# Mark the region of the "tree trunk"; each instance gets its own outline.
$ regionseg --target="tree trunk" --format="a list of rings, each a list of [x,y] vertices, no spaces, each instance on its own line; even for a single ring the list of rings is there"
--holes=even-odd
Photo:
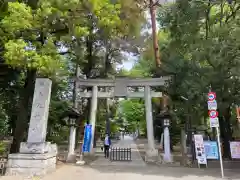
[[[230,123],[231,111],[230,107],[226,108],[223,112],[222,117],[221,115],[219,121],[220,125],[221,137],[223,141],[223,157],[229,159],[231,159],[230,142],[232,138],[231,127]]]
[[[152,28],[153,44],[154,51],[155,61],[158,68],[161,64],[159,50],[158,44],[157,33],[156,18],[156,6],[154,4],[153,0],[150,0],[150,12],[151,18]]]
[[[186,139],[186,135],[185,128],[182,128],[181,131],[181,148],[182,158],[181,165],[186,166],[187,164],[187,150]]]
[[[18,106],[18,113],[16,121],[16,125],[15,129],[13,133],[13,141],[10,152],[12,153],[16,153],[19,152],[20,144],[22,141],[23,143],[25,132],[27,131],[28,125],[29,113],[30,115],[31,109],[32,100],[34,89],[34,84],[36,77],[36,70],[28,70],[26,74],[26,77],[24,86],[20,93],[20,97]]]

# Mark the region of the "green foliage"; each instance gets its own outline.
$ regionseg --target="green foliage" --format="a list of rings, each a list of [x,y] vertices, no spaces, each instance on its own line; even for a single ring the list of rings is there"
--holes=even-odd
[[[143,103],[136,99],[132,99],[130,100],[124,100],[120,101],[119,106],[119,108],[117,112],[116,119],[120,119],[119,118],[123,120],[124,121],[120,123],[122,127],[123,126],[126,126],[127,130],[131,132],[135,132],[137,128],[140,128],[140,131],[144,131],[146,127],[145,118],[145,108]]]
[[[66,127],[66,125],[63,119],[64,118],[63,116],[70,106],[70,103],[62,98],[61,95],[67,94],[68,90],[67,83],[63,81],[58,81],[54,80],[52,85],[52,89],[51,100],[49,111],[48,128],[48,140],[53,142],[56,143],[60,143],[64,141],[68,140],[69,132],[69,127]]]
[[[170,105],[174,116],[174,133],[179,129],[179,125],[186,122],[189,115],[192,120],[194,127],[207,126],[207,94],[210,88],[217,93],[217,98],[222,138],[229,138],[224,142],[231,140],[231,131],[229,127],[232,125],[236,132],[236,115],[234,117],[235,105],[239,103],[240,88],[239,84],[240,56],[239,24],[240,14],[240,5],[238,1],[233,1],[231,5],[225,1],[200,1],[196,0],[190,1],[186,0],[182,0],[170,5],[162,6],[158,12],[158,21],[160,25],[160,30],[158,34],[160,51],[162,64],[160,68],[155,68],[152,40],[150,39],[138,62],[134,67],[132,72],[143,77],[145,72],[149,76],[171,75],[172,78],[165,87],[165,91],[171,99]],[[181,96],[189,100],[184,100]]]
[[[0,136],[3,136],[8,134],[9,127],[8,122],[9,122],[9,118],[6,113],[4,109],[3,110],[1,103],[0,105],[0,134],[1,134]]]
[[[135,122],[140,121],[144,118],[144,104],[139,102],[139,100],[124,100],[120,102],[120,106],[122,113],[121,113],[125,119],[127,119],[128,123],[129,122],[137,123]]]
[[[37,76],[51,77],[53,84],[50,108],[48,130],[48,140],[56,142],[66,139],[68,132],[61,119],[61,114],[65,111],[68,106],[72,106],[72,85],[68,80],[75,72],[75,65],[79,66],[82,74],[89,78],[99,76],[92,73],[92,69],[97,68],[100,72],[100,77],[107,77],[115,73],[115,65],[122,62],[124,56],[122,52],[132,52],[136,53],[138,48],[142,44],[136,40],[140,40],[140,30],[145,18],[138,5],[139,3],[132,0],[119,0],[115,1],[107,0],[91,0],[87,1],[75,0],[40,0],[38,1],[21,1],[4,3],[0,0],[0,47],[0,69],[9,72],[11,71],[2,68],[2,64],[12,69],[17,75],[9,80],[6,84],[8,90],[3,89],[4,93],[8,95],[4,99],[4,108],[7,116],[11,121],[5,121],[12,127],[17,119],[21,121],[18,115],[18,108],[19,100],[23,99],[20,89],[25,92],[28,76],[27,72],[30,70],[36,71]],[[98,122],[105,128],[105,114],[100,114]],[[85,113],[88,106],[83,103],[81,111]],[[111,124],[112,131],[116,131],[116,124]],[[26,113],[30,114],[26,107]],[[100,109],[105,109],[102,105]]]
[[[0,155],[4,153],[5,151],[5,144],[2,142],[0,142]]]

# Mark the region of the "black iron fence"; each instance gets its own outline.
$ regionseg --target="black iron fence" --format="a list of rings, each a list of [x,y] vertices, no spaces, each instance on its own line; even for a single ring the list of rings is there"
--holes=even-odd
[[[124,148],[116,147],[112,147],[110,150],[110,161],[131,161],[131,148]]]

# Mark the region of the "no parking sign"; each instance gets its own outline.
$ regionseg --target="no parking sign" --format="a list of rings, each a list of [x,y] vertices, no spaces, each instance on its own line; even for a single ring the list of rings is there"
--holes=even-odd
[[[214,101],[216,98],[216,93],[214,92],[209,92],[208,95],[208,101]]]
[[[214,118],[218,117],[218,112],[215,110],[209,110],[209,116],[210,118]]]

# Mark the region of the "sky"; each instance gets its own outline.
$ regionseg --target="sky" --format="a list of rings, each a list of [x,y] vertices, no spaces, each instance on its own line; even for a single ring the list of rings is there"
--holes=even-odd
[[[125,69],[129,71],[130,70],[131,70],[133,66],[137,59],[137,58],[129,54],[130,55],[126,55],[128,56],[128,61],[124,61],[123,64],[117,66],[117,68],[121,69]]]
[[[134,62],[132,61],[128,61],[130,62],[124,62],[123,64],[123,68],[127,70],[131,70],[134,64]]]

